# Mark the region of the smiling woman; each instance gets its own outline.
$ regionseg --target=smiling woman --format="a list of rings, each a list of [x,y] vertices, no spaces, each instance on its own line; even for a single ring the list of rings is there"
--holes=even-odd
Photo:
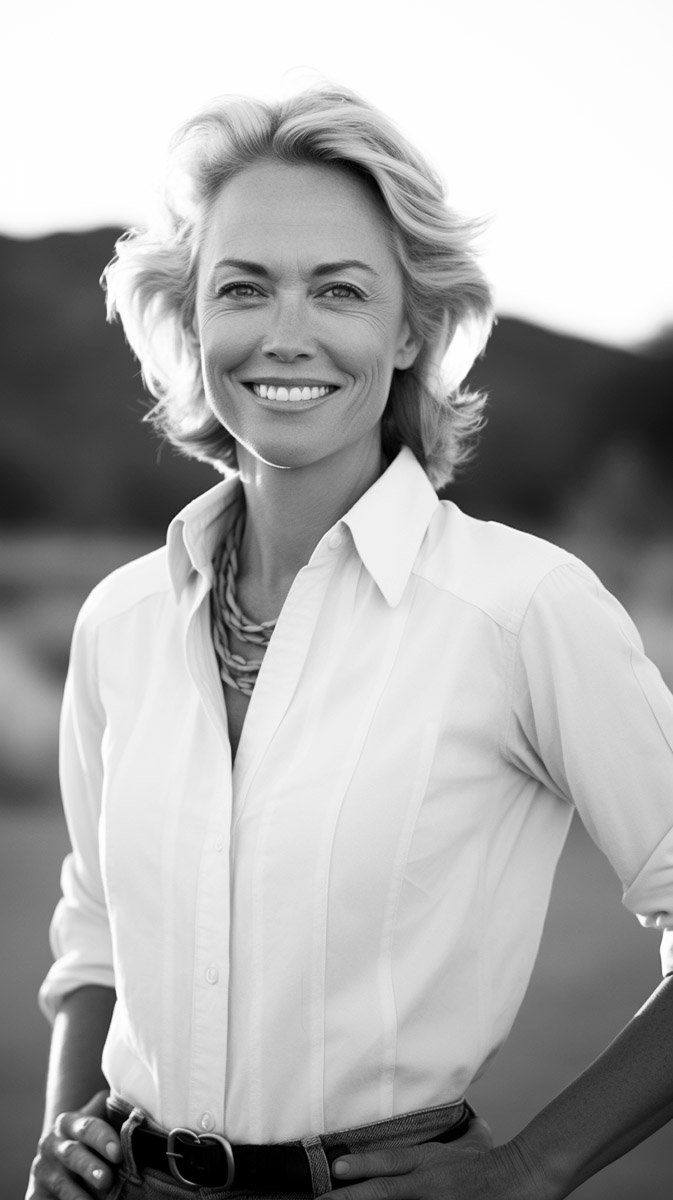
[[[158,398],[153,419],[176,446],[218,467],[237,466],[235,443],[209,407],[204,386],[196,306],[205,302],[204,256],[209,256],[210,284],[233,298],[261,304],[263,287],[279,268],[314,272],[313,303],[327,311],[329,295],[351,314],[351,328],[357,328],[357,300],[372,317],[390,306],[392,279],[402,289],[404,314],[416,352],[403,370],[394,370],[387,390],[382,443],[390,460],[404,443],[412,448],[437,486],[452,479],[456,467],[467,459],[482,421],[483,396],[459,390],[459,385],[486,342],[493,318],[491,294],[470,246],[480,225],[447,208],[441,181],[384,116],[343,92],[309,91],[275,106],[256,101],[231,101],[212,107],[186,123],[174,139],[164,227],[129,234],[117,244],[117,255],[105,272],[109,314],[121,316],[128,339],[139,357],[148,389]],[[275,299],[283,298],[283,320],[292,319],[287,279],[276,281]],[[303,261],[291,262],[290,238],[311,240],[302,246]],[[255,221],[255,235],[242,233],[249,216]],[[257,249],[265,245],[268,261],[260,262]],[[239,228],[226,229],[227,213]],[[309,192],[300,185],[310,177]]]
[[[165,547],[114,573],[93,591],[77,621],[63,710],[61,779],[72,844],[51,935],[56,961],[42,987],[41,1004],[55,1025],[43,1138],[34,1164],[27,1198],[102,1196],[129,1200],[207,1193],[213,1200],[321,1196],[348,1182],[342,1200],[558,1200],[663,1123],[672,1112],[673,993],[668,979],[600,1059],[509,1142],[496,1148],[465,1094],[509,1034],[533,968],[557,860],[575,808],[622,878],[624,902],[643,924],[661,929],[664,971],[673,967],[673,703],[627,615],[583,564],[559,548],[500,525],[473,520],[434,491],[467,455],[484,401],[459,387],[491,326],[491,299],[470,245],[474,227],[448,209],[435,174],[382,116],[351,93],[313,91],[275,105],[224,100],[184,126],[175,146],[183,183],[168,195],[165,228],[123,238],[106,276],[110,314],[119,313],[157,401],[153,419],[182,450],[213,462],[227,477],[173,519]]]

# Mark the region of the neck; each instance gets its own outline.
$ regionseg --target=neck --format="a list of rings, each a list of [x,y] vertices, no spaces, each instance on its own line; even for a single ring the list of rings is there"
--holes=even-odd
[[[242,447],[238,448],[239,465],[246,504],[246,523],[239,559],[239,579],[246,579],[270,599],[285,596],[296,574],[309,560],[313,551],[327,530],[337,522],[368,489],[381,474],[381,451],[378,436],[354,453],[351,446],[348,454],[340,453],[304,467],[281,469],[260,461]]]

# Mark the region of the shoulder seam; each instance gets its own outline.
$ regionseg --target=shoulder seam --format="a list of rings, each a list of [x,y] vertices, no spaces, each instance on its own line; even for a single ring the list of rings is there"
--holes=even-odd
[[[548,567],[536,582],[527,601],[518,621],[509,620],[504,616],[498,616],[496,612],[488,609],[474,599],[464,595],[451,586],[445,586],[428,576],[415,566],[412,569],[412,575],[423,580],[430,586],[443,593],[451,596],[457,600],[480,612],[505,632],[517,639],[531,604],[541,586],[551,574],[560,569],[581,565],[579,561],[568,552],[567,558]]]

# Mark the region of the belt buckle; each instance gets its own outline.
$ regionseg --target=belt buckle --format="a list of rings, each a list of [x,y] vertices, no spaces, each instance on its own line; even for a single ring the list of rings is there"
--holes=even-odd
[[[182,1174],[177,1166],[176,1159],[184,1157],[175,1147],[176,1138],[180,1136],[190,1138],[197,1145],[203,1142],[213,1141],[218,1143],[223,1147],[227,1164],[227,1175],[225,1183],[215,1185],[227,1189],[233,1185],[235,1173],[235,1165],[232,1146],[226,1138],[218,1134],[199,1135],[189,1128],[181,1127],[176,1127],[168,1133],[166,1154],[169,1160],[170,1171],[178,1181],[190,1187],[195,1188],[202,1186],[201,1182],[189,1179]]]

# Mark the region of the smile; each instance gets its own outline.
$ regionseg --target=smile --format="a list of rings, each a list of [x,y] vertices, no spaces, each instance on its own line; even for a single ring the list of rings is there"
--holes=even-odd
[[[296,403],[301,401],[305,402],[319,400],[338,389],[331,385],[309,386],[280,386],[252,383],[247,385],[260,399],[267,399],[272,401]]]

